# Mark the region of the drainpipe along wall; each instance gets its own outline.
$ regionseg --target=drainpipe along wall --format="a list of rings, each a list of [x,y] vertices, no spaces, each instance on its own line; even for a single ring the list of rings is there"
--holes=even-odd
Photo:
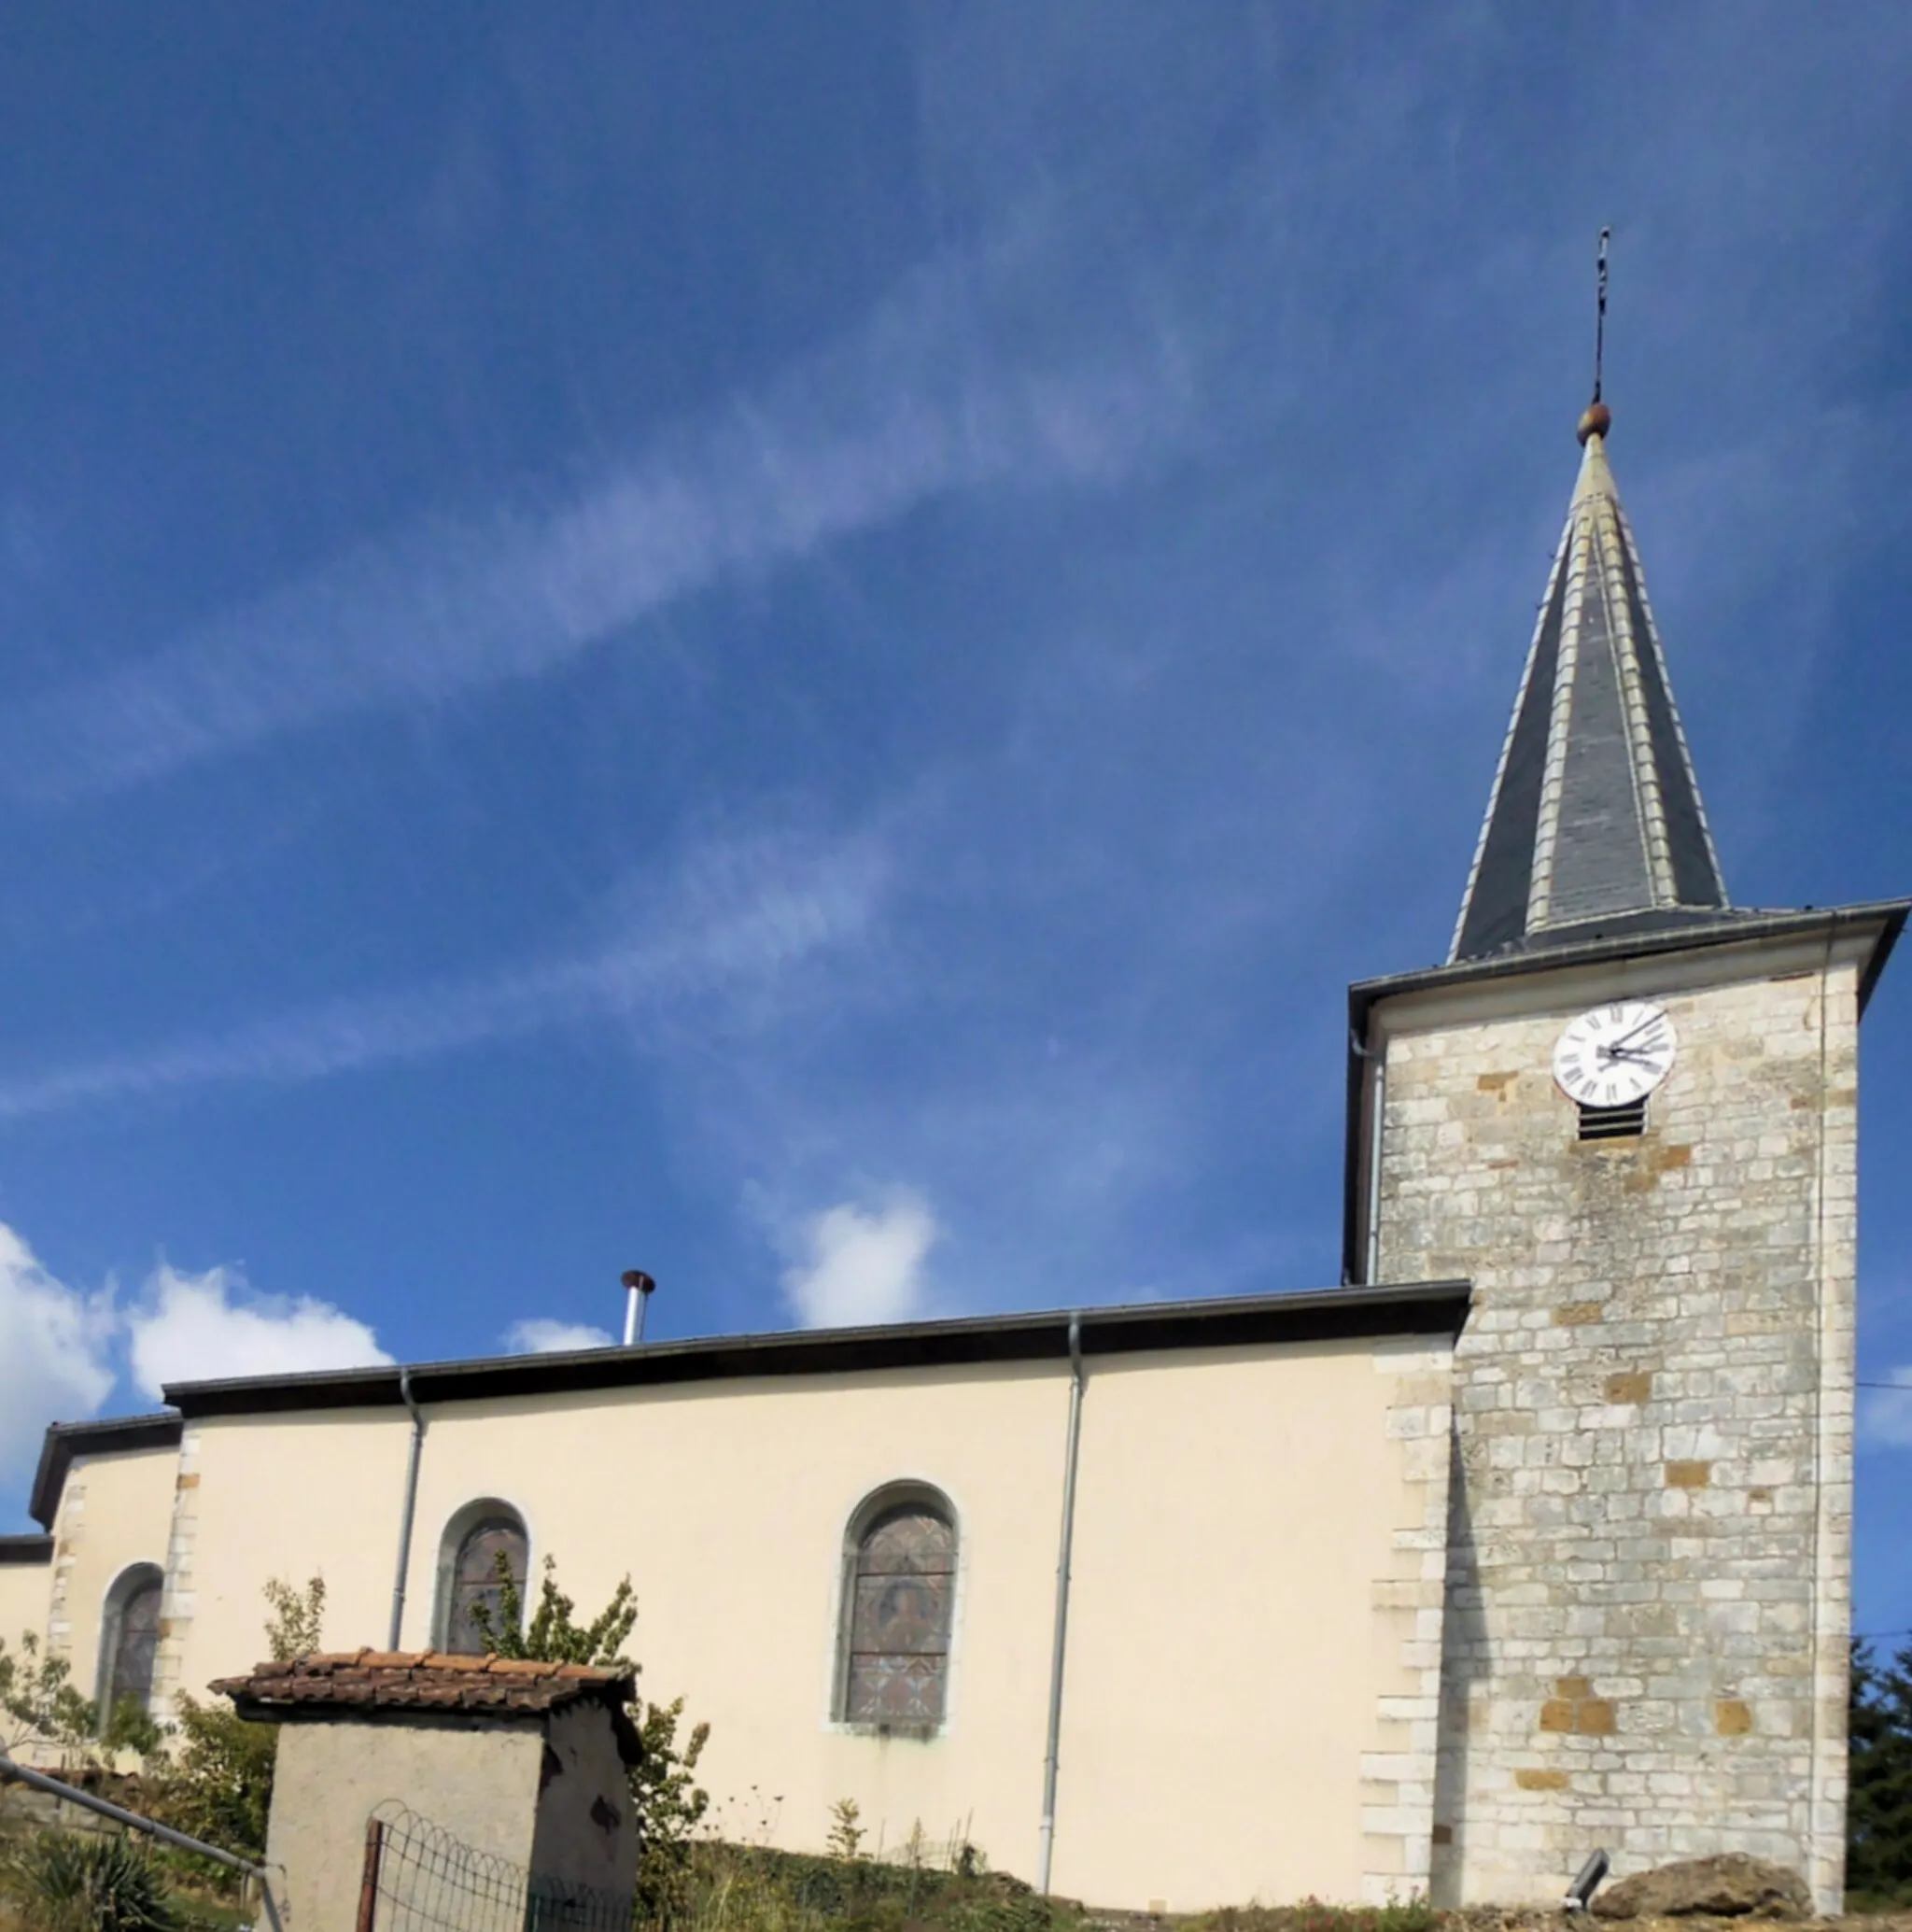
[[[1055,1827],[1061,1725],[1081,1415],[1085,1375],[1081,1348],[1081,1314],[1070,1314],[1068,1336],[1071,1372],[1052,1655],[1047,1717],[1042,1812],[1039,1834],[1037,1892],[1044,1895],[1049,1892]]]
[[[1368,1159],[1365,1246],[1362,1283],[1372,1286],[1379,1281],[1381,1183],[1385,1123],[1386,1044],[1384,1038],[1372,1049],[1355,1042],[1356,1050],[1369,1065],[1370,1138]]]
[[[396,1652],[401,1646],[421,1453],[426,1425],[424,1415],[412,1394],[409,1368],[401,1368],[399,1382],[400,1395],[413,1420],[402,1501],[399,1545],[387,1645],[387,1650]]]

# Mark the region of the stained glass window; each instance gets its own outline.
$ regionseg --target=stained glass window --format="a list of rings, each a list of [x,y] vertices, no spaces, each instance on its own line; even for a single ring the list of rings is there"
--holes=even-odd
[[[129,1698],[144,1712],[149,1705],[160,1629],[162,1576],[156,1567],[148,1565],[128,1575],[124,1591],[110,1613],[111,1659],[103,1720]]]
[[[856,1543],[851,1570],[844,1717],[850,1722],[920,1727],[939,1725],[945,1711],[956,1553],[955,1527],[947,1514],[925,1501],[912,1500],[883,1508],[867,1522]]]
[[[484,1516],[466,1530],[457,1549],[446,1612],[445,1649],[454,1654],[477,1655],[486,1649],[485,1639],[471,1610],[482,1604],[495,1629],[501,1615],[499,1558],[504,1557],[511,1578],[522,1596],[526,1580],[527,1542],[522,1523],[515,1516],[498,1513]]]

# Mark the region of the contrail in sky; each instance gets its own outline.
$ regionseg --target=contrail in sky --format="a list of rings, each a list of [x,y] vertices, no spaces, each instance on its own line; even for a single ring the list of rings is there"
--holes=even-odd
[[[1186,370],[1173,332],[1104,303],[1089,331],[1030,330],[1026,307],[1008,319],[1052,237],[1039,217],[1007,243],[934,262],[903,282],[856,332],[789,370],[766,393],[679,426],[562,504],[498,510],[488,517],[429,520],[322,567],[106,676],[55,693],[0,720],[0,786],[46,802],[130,784],[364,708],[423,703],[551,669],[659,608],[732,576],[801,558],[847,535],[890,522],[927,499],[994,484],[1019,487],[1116,481],[1174,433],[1187,402]]]

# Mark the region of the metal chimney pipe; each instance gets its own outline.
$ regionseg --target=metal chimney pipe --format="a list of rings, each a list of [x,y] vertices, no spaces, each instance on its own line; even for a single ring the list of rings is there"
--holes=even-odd
[[[623,1343],[628,1348],[641,1344],[648,1298],[655,1291],[656,1284],[653,1277],[640,1270],[626,1270],[622,1276],[622,1283],[626,1291],[626,1304]]]

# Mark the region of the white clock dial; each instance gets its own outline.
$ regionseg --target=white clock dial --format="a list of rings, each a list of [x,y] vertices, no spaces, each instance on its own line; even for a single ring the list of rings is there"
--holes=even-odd
[[[1672,1022],[1663,1008],[1644,1001],[1620,1002],[1592,1009],[1571,1022],[1561,1034],[1553,1054],[1553,1070],[1557,1084],[1568,1097],[1583,1107],[1605,1107],[1631,1105],[1645,1097],[1666,1078],[1674,1062],[1678,1043]]]

